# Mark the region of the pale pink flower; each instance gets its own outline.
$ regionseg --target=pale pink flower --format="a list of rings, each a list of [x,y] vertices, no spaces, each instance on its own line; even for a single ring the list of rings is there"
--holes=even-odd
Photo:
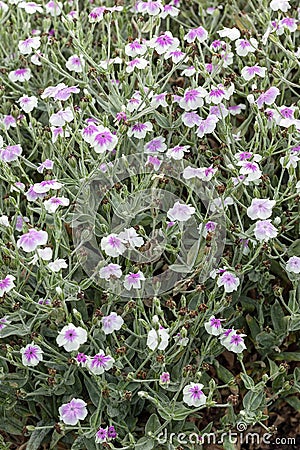
[[[145,279],[144,274],[140,271],[139,271],[136,273],[129,272],[129,274],[125,276],[124,283],[123,283],[126,290],[136,289],[140,289],[141,287],[141,281],[144,281]]]
[[[296,256],[291,256],[293,257],[290,257],[286,264],[286,270],[293,273],[298,274],[300,273],[300,257]]]
[[[59,16],[61,14],[63,5],[61,2],[49,1],[45,6],[46,12],[52,16],[53,17]]]
[[[275,200],[263,199],[259,199],[255,198],[257,199],[252,199],[252,201],[251,205],[247,209],[247,216],[253,220],[260,219],[268,219],[272,214],[272,210],[276,203],[276,201]]]
[[[31,252],[35,250],[39,245],[46,245],[48,238],[48,233],[45,231],[40,230],[40,231],[34,229],[30,229],[30,230],[19,238],[17,242],[17,246],[18,248],[22,248],[25,252]]]
[[[264,104],[270,105],[274,103],[277,97],[280,93],[279,89],[276,87],[272,87],[270,88],[259,96],[256,102],[258,106],[259,109],[261,109]]]
[[[212,133],[215,130],[217,122],[218,122],[218,118],[216,115],[212,114],[211,114],[205,119],[201,119],[199,126],[197,130],[197,136],[202,137],[206,134]]]
[[[183,222],[188,221],[195,212],[195,208],[189,205],[183,204],[178,201],[177,201],[172,208],[168,209],[167,216],[170,220],[175,221]]]
[[[102,267],[99,272],[99,275],[101,279],[105,279],[106,281],[110,281],[111,279],[120,278],[122,275],[121,265],[111,263],[106,266]]]
[[[163,9],[163,5],[162,5],[161,1],[154,1],[148,0],[150,1],[139,1],[139,3],[137,5],[137,11],[140,13],[144,14],[146,13],[150,15],[151,16],[155,16],[161,13]]]
[[[61,127],[62,127],[67,123],[69,123],[74,120],[74,116],[72,111],[70,107],[67,107],[66,109],[58,111],[58,112],[51,115],[49,121],[52,126]]]
[[[276,228],[272,225],[271,220],[258,220],[255,225],[254,234],[257,240],[262,241],[267,241],[271,238],[275,238],[276,237],[278,233]]]

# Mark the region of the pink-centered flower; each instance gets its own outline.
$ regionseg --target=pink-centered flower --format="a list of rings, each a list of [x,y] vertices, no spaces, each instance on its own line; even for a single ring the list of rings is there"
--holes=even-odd
[[[12,290],[15,286],[14,282],[15,278],[15,277],[11,275],[7,275],[5,278],[0,280],[0,298],[4,296],[4,294]]]
[[[87,340],[87,334],[86,330],[81,327],[76,327],[71,323],[62,328],[57,337],[56,341],[59,347],[63,347],[68,352],[74,351],[79,349],[80,345],[84,344]]]
[[[254,53],[256,50],[258,46],[258,43],[256,39],[252,38],[251,37],[249,41],[246,39],[239,39],[236,41],[235,42],[236,52],[238,55],[243,57],[248,55],[248,53]]]
[[[177,146],[170,148],[166,153],[167,158],[170,158],[176,160],[182,160],[186,152],[190,152],[189,151],[190,146],[183,146],[177,145]]]
[[[141,282],[145,280],[144,274],[140,271],[139,271],[136,273],[129,272],[129,274],[125,276],[124,281],[124,283],[123,283],[126,290],[130,291],[132,289],[140,289],[141,287]]]
[[[21,54],[26,55],[30,54],[34,51],[32,50],[37,50],[40,46],[41,45],[40,38],[39,36],[35,37],[30,37],[22,41],[19,41],[18,48]]]
[[[20,82],[22,83],[29,80],[31,76],[31,70],[27,68],[21,68],[14,71],[12,71],[8,74],[8,78],[13,82]]]
[[[153,130],[153,126],[151,122],[144,122],[146,123],[137,122],[129,128],[128,133],[127,133],[129,137],[133,136],[138,139],[144,139],[147,133],[148,132]]]
[[[204,103],[203,98],[207,96],[207,92],[204,88],[200,87],[198,87],[194,89],[190,89],[186,90],[182,98],[180,100],[178,105],[186,111],[188,111],[195,110],[203,106]]]
[[[149,61],[144,58],[135,58],[127,62],[126,63],[127,67],[126,68],[126,73],[132,73],[136,68],[140,70],[142,70],[146,68],[146,67],[149,63]]]
[[[208,32],[201,26],[200,27],[193,29],[189,30],[187,34],[184,36],[184,40],[185,40],[189,43],[195,42],[195,40],[197,40],[201,43],[202,43],[207,40],[208,36]]]
[[[126,55],[134,58],[135,57],[139,55],[141,55],[141,56],[145,54],[147,50],[147,46],[136,39],[132,42],[126,45],[125,48],[125,53]]]
[[[233,273],[226,271],[217,279],[217,284],[219,287],[223,286],[226,293],[230,293],[237,290],[239,285],[240,285],[240,281],[238,277],[236,277]]]
[[[264,78],[266,74],[267,68],[258,66],[259,65],[254,65],[256,66],[246,66],[242,69],[241,74],[243,78],[247,81],[248,81],[254,78],[256,75],[262,78]]]
[[[198,407],[204,405],[205,405],[207,398],[203,391],[202,392],[203,384],[195,383],[192,382],[183,389],[183,402],[187,404],[189,406]]]
[[[148,43],[149,47],[154,48],[159,55],[161,55],[167,52],[174,50],[178,47],[180,43],[178,38],[174,38],[171,32],[167,31],[165,33],[159,36],[152,38]]]
[[[29,113],[35,108],[37,107],[38,101],[37,97],[33,96],[31,96],[23,95],[23,96],[19,98],[18,102],[23,110],[24,112]]]
[[[118,234],[113,233],[103,238],[102,237],[100,247],[101,245],[101,250],[105,251],[105,252],[108,256],[117,257],[121,255],[125,252],[126,248],[125,243],[126,245],[126,240],[120,238]]]
[[[88,357],[87,360],[87,366],[91,373],[95,374],[96,375],[100,375],[109,370],[112,368],[115,361],[110,355],[106,355],[103,351],[104,350],[100,350],[99,353],[92,357]]]
[[[83,72],[85,64],[85,62],[82,56],[81,55],[79,56],[75,54],[71,56],[70,56],[66,63],[66,67],[69,71],[73,71],[77,73],[79,73]]]
[[[33,343],[29,344],[25,347],[21,348],[20,352],[22,357],[22,364],[25,366],[33,367],[39,364],[39,362],[43,360],[43,352],[41,348]]]
[[[99,126],[97,131],[93,136],[91,144],[94,149],[96,153],[100,153],[101,154],[107,151],[112,151],[116,146],[118,142],[118,137],[114,134],[107,128],[102,126]]]
[[[223,332],[222,321],[221,319],[216,319],[215,316],[211,316],[209,320],[209,321],[204,323],[204,326],[207,332],[208,333],[215,336],[218,336]]]

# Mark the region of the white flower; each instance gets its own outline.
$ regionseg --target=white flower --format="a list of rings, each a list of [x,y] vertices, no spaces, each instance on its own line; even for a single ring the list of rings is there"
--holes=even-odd
[[[65,260],[66,259],[61,259],[57,258],[54,262],[49,263],[47,266],[52,272],[59,272],[61,269],[69,267],[68,266]]]
[[[218,33],[220,37],[227,37],[232,41],[233,41],[237,40],[240,36],[240,31],[236,28],[228,28],[224,27],[223,29],[217,32]]]
[[[119,237],[123,240],[127,241],[130,245],[132,247],[140,247],[144,244],[144,240],[140,235],[139,237],[136,231],[132,226],[131,228],[127,229],[125,227],[124,231],[119,233]]]
[[[296,256],[291,256],[293,257],[290,257],[286,264],[286,269],[288,272],[292,272],[296,274],[299,274],[300,272],[300,257]]]
[[[84,344],[87,340],[87,334],[86,330],[81,327],[76,327],[71,323],[68,325],[64,326],[57,336],[56,341],[59,347],[63,346],[65,350],[69,352],[79,350],[80,345]]]
[[[168,345],[169,341],[169,336],[168,329],[166,329],[160,326],[158,330],[154,329],[151,329],[148,334],[147,341],[147,346],[153,351],[157,349],[158,350],[165,350]]]
[[[37,253],[40,258],[45,261],[50,261],[52,259],[53,251],[50,247],[47,247],[43,249],[37,249]]]
[[[33,109],[37,107],[38,101],[37,97],[33,96],[29,97],[30,96],[23,95],[23,96],[19,98],[18,103],[20,103],[20,107],[22,108],[24,112],[28,113],[32,111]]]
[[[274,11],[278,11],[279,10],[283,12],[287,12],[291,7],[289,3],[289,0],[272,0],[270,4],[270,8]]]
[[[2,215],[0,218],[0,225],[1,225],[5,227],[9,227],[9,223],[8,216],[6,215]]]
[[[74,116],[72,111],[70,107],[68,107],[64,110],[61,110],[56,113],[51,115],[49,121],[51,125],[57,127],[61,127],[65,125],[65,123],[68,123],[74,120]]]

